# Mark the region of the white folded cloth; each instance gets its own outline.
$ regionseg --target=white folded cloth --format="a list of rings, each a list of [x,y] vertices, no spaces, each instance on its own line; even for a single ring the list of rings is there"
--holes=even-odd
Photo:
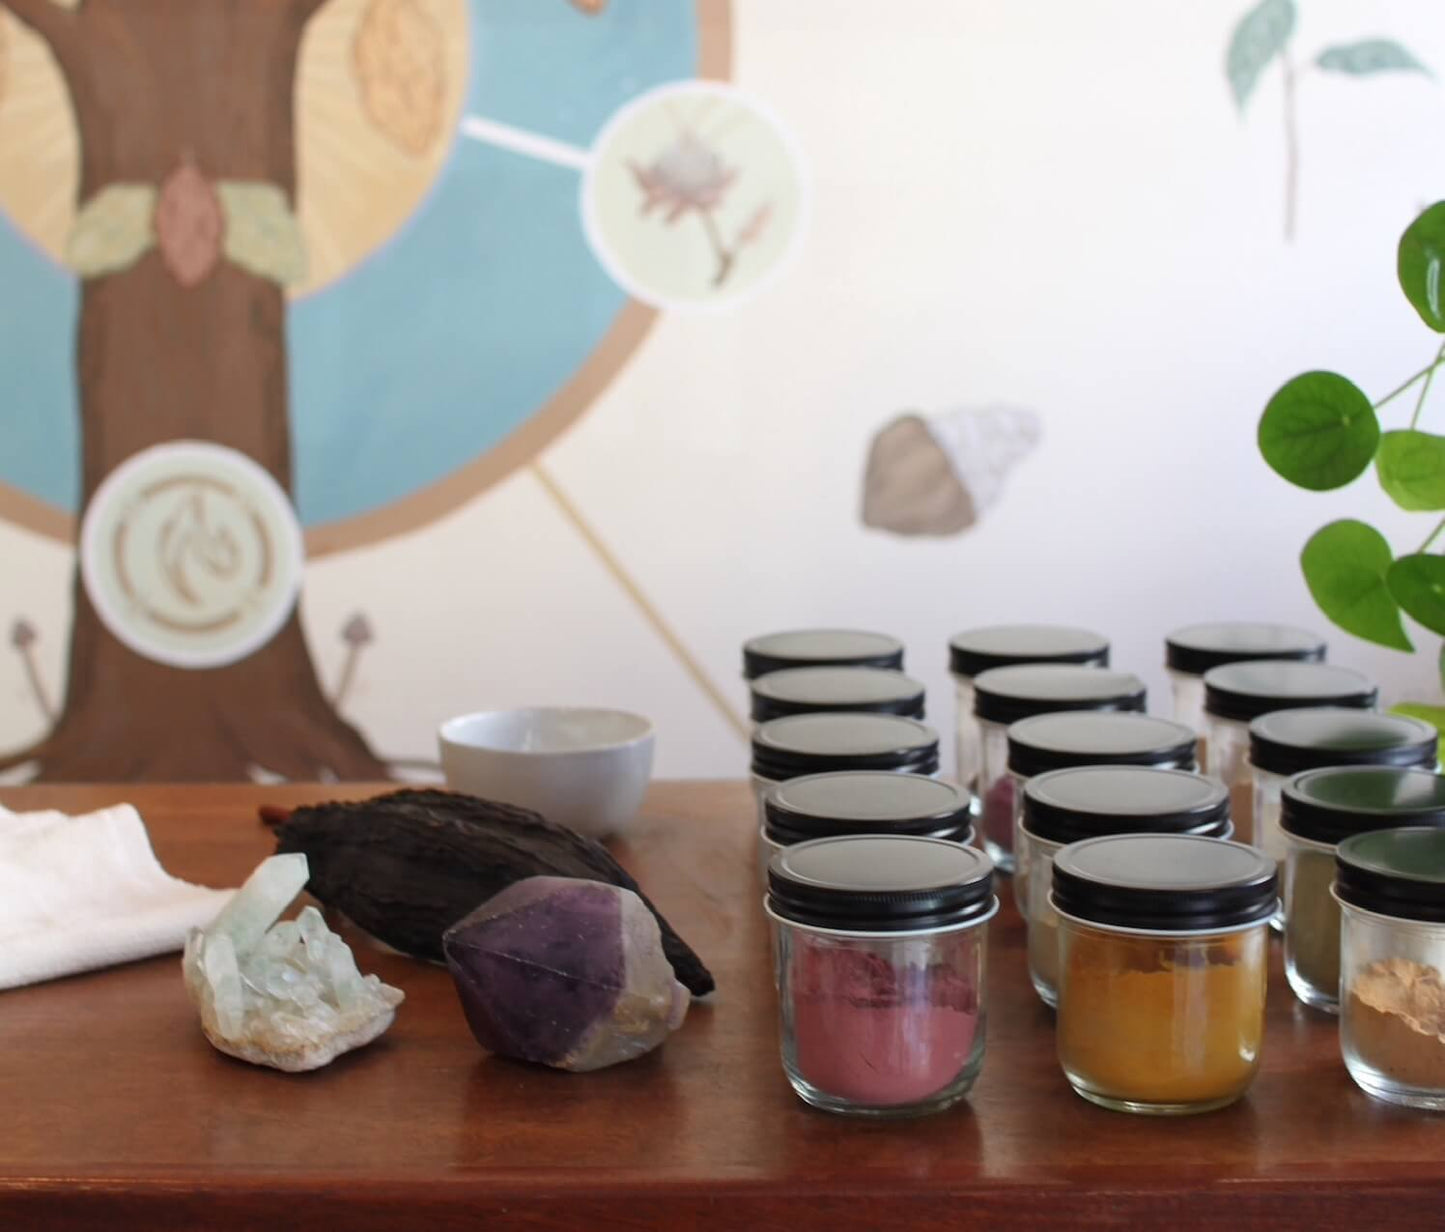
[[[180,950],[190,928],[209,925],[234,892],[191,885],[167,874],[154,855],[142,818],[131,805],[121,805],[85,815],[71,816],[57,812],[11,813],[0,807],[0,990]]]

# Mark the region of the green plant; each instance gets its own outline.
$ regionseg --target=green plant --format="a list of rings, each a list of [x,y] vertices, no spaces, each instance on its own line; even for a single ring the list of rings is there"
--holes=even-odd
[[[1445,341],[1432,361],[1374,403],[1351,380],[1334,372],[1312,371],[1292,378],[1271,397],[1258,425],[1258,445],[1267,464],[1290,483],[1312,491],[1334,490],[1354,481],[1373,464],[1382,489],[1400,508],[1413,512],[1445,512],[1445,438],[1417,427],[1437,369],[1445,363]],[[1336,520],[1314,533],[1300,554],[1304,578],[1318,607],[1335,625],[1361,638],[1402,652],[1415,650],[1401,616],[1408,615],[1431,632],[1445,636],[1445,557],[1429,550],[1445,528],[1443,516],[1415,550],[1397,557],[1381,532],[1359,519]],[[1445,336],[1445,201],[1427,208],[1405,231],[1398,246],[1397,275],[1404,294],[1430,329]],[[1418,385],[1414,410],[1407,427],[1382,432],[1377,412]],[[1396,709],[1428,720],[1445,734],[1445,707],[1409,702]],[[1445,653],[1436,658],[1441,679],[1445,685]]]

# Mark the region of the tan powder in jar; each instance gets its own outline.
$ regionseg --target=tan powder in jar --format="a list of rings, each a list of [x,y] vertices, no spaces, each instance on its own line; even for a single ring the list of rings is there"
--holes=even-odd
[[[1357,972],[1344,1010],[1351,1044],[1361,1060],[1385,1076],[1408,1086],[1445,1090],[1445,981],[1436,969],[1407,959],[1388,959],[1370,964]]]

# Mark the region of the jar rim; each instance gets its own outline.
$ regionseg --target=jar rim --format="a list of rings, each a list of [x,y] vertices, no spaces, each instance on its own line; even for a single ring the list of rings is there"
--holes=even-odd
[[[1120,710],[1141,712],[1146,709],[1147,688],[1144,681],[1135,674],[1108,667],[1073,663],[1025,663],[989,669],[974,678],[974,713],[982,721],[1005,725],[1036,715],[1055,712]]]
[[[770,672],[798,666],[843,666],[850,665],[902,669],[905,649],[901,641],[891,635],[865,630],[842,628],[803,628],[777,631],[748,639],[743,646],[743,676],[750,680]]]
[[[1245,723],[1272,711],[1299,708],[1329,706],[1372,709],[1378,700],[1378,688],[1366,676],[1352,669],[1333,664],[1283,659],[1261,659],[1235,662],[1213,668],[1204,674],[1205,713],[1213,718]]]
[[[797,930],[824,936],[878,940],[891,940],[924,937],[966,931],[986,924],[995,917],[1000,909],[1000,903],[997,895],[992,895],[990,904],[983,914],[933,927],[910,930],[894,930],[872,931],[841,929],[806,923],[775,912],[769,902],[769,896],[764,895],[763,904],[766,915],[775,922]]]
[[[977,627],[954,634],[949,640],[950,670],[954,675],[970,679],[984,671],[997,667],[1036,663],[1061,663],[1109,665],[1110,643],[1104,636],[1080,627],[1032,623],[1017,623]]]
[[[1272,915],[1228,926],[1197,929],[1150,929],[1139,927],[1109,924],[1077,916],[1059,909],[1052,890],[1047,897],[1049,906],[1059,918],[1090,929],[1115,935],[1169,938],[1198,938],[1231,935],[1269,926]]]
[[[1269,622],[1226,621],[1195,624],[1176,629],[1165,637],[1166,667],[1186,675],[1201,676],[1210,669],[1231,663],[1257,660],[1322,661],[1326,653],[1326,643],[1318,635],[1299,627]]]

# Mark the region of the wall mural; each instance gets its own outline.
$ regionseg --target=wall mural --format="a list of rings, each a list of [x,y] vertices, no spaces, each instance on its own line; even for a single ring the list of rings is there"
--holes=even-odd
[[[796,148],[764,106],[726,85],[730,36],[727,0],[273,0],[242,5],[158,0],[0,0],[0,347],[11,393],[0,409],[0,518],[80,546],[67,684],[57,705],[30,657],[39,631],[22,619],[11,631],[38,703],[55,719],[48,738],[0,764],[33,759],[46,779],[383,777],[387,768],[336,709],[371,633],[363,615],[346,624],[347,664],[330,698],[319,685],[296,612],[304,561],[420,526],[526,465],[721,709],[730,709],[537,456],[588,405],[643,339],[658,310],[724,309],[758,290],[785,265],[805,219],[805,187]]]

